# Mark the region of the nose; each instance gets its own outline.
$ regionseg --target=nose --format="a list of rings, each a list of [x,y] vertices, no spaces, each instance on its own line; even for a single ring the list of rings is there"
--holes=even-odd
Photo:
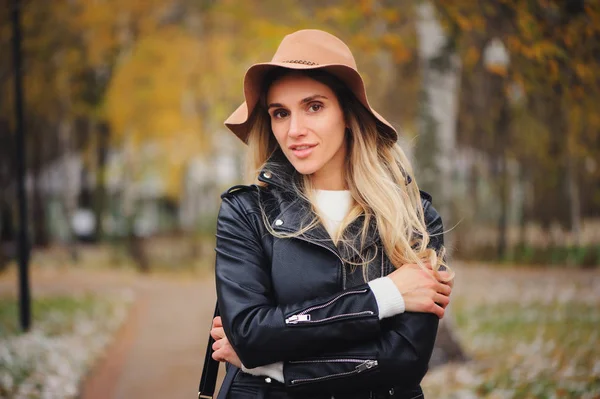
[[[294,113],[290,118],[290,123],[288,131],[288,137],[294,138],[301,137],[306,134],[306,129],[302,117],[298,113]]]

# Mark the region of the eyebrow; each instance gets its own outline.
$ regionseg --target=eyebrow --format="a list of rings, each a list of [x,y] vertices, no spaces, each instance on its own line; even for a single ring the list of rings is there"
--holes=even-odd
[[[305,98],[300,101],[301,105],[312,101],[319,98],[326,99],[328,99],[328,97],[318,94],[316,94]],[[284,105],[280,103],[272,103],[268,105],[268,109],[275,107],[284,107]]]

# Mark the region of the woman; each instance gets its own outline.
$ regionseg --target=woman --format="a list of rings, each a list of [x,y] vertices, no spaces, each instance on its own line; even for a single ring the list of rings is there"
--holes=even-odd
[[[426,372],[439,322],[449,301],[453,275],[449,270],[443,271],[443,226],[429,195],[418,190],[408,161],[398,144],[396,130],[370,107],[352,53],[340,39],[320,30],[301,30],[285,37],[271,62],[252,65],[244,79],[245,102],[226,120],[226,126],[249,146],[258,175],[256,185],[233,187],[223,194],[217,225],[216,285],[221,317],[214,319],[211,334],[215,340],[213,358],[228,363],[228,372],[219,397],[240,398],[422,398],[420,383]]]

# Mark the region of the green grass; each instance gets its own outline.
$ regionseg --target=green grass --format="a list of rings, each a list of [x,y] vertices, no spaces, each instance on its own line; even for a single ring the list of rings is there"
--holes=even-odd
[[[600,326],[600,308],[594,305],[555,302],[547,304],[533,302],[524,307],[519,303],[505,303],[499,306],[478,306],[458,312],[457,325],[468,341],[477,339],[479,343],[472,348],[474,356],[490,365],[484,368],[487,382],[480,384],[477,390],[479,394],[485,395],[497,389],[515,389],[515,398],[536,397],[545,397],[551,392],[556,393],[560,392],[569,396],[600,389],[600,378],[590,374],[600,357],[598,326]]]
[[[460,398],[467,392],[477,398],[600,398],[600,306],[571,300],[561,302],[554,300],[544,302],[534,301],[526,304],[513,300],[497,304],[475,304],[461,297],[454,305],[455,326],[465,348],[473,360],[456,368],[464,368],[472,378],[455,378],[456,370],[451,371],[450,383],[446,382],[444,387],[431,384],[430,395],[440,398]]]
[[[72,321],[78,313],[82,312],[86,313],[93,312],[98,305],[99,300],[90,295],[77,297],[62,296],[42,298],[35,298],[32,303],[32,326],[43,323],[45,335],[52,336],[71,331],[73,327]],[[14,298],[0,298],[0,339],[13,335],[19,334],[21,331],[20,327],[18,301]]]
[[[15,298],[0,298],[0,398],[16,399],[23,398],[58,398],[73,399],[77,397],[77,387],[94,360],[101,352],[126,315],[127,297],[101,297],[88,294],[83,296],[60,296],[37,298],[33,301],[33,320],[31,332],[21,333],[18,321],[18,308]]]

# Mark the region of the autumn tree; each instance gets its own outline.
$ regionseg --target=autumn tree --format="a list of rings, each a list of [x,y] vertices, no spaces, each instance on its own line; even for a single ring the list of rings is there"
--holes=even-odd
[[[548,227],[554,220],[570,227],[577,237],[582,216],[591,216],[598,207],[597,193],[590,192],[589,188],[598,186],[598,172],[586,167],[598,154],[598,117],[589,104],[597,102],[600,86],[597,74],[593,73],[599,66],[598,50],[600,34],[598,22],[600,8],[597,2],[585,1],[570,2],[544,1],[519,2],[506,0],[492,4],[440,0],[435,3],[449,35],[448,49],[458,52],[463,62],[463,69],[459,139],[463,144],[476,148],[497,160],[502,172],[496,185],[501,188],[498,195],[503,207],[508,206],[508,186],[502,182],[508,179],[506,164],[517,161],[518,175],[509,177],[519,180],[523,188],[532,187],[531,194],[524,203],[523,219],[540,222]],[[510,56],[510,63],[505,67],[491,68],[484,63],[484,50],[495,40],[502,41]]]

